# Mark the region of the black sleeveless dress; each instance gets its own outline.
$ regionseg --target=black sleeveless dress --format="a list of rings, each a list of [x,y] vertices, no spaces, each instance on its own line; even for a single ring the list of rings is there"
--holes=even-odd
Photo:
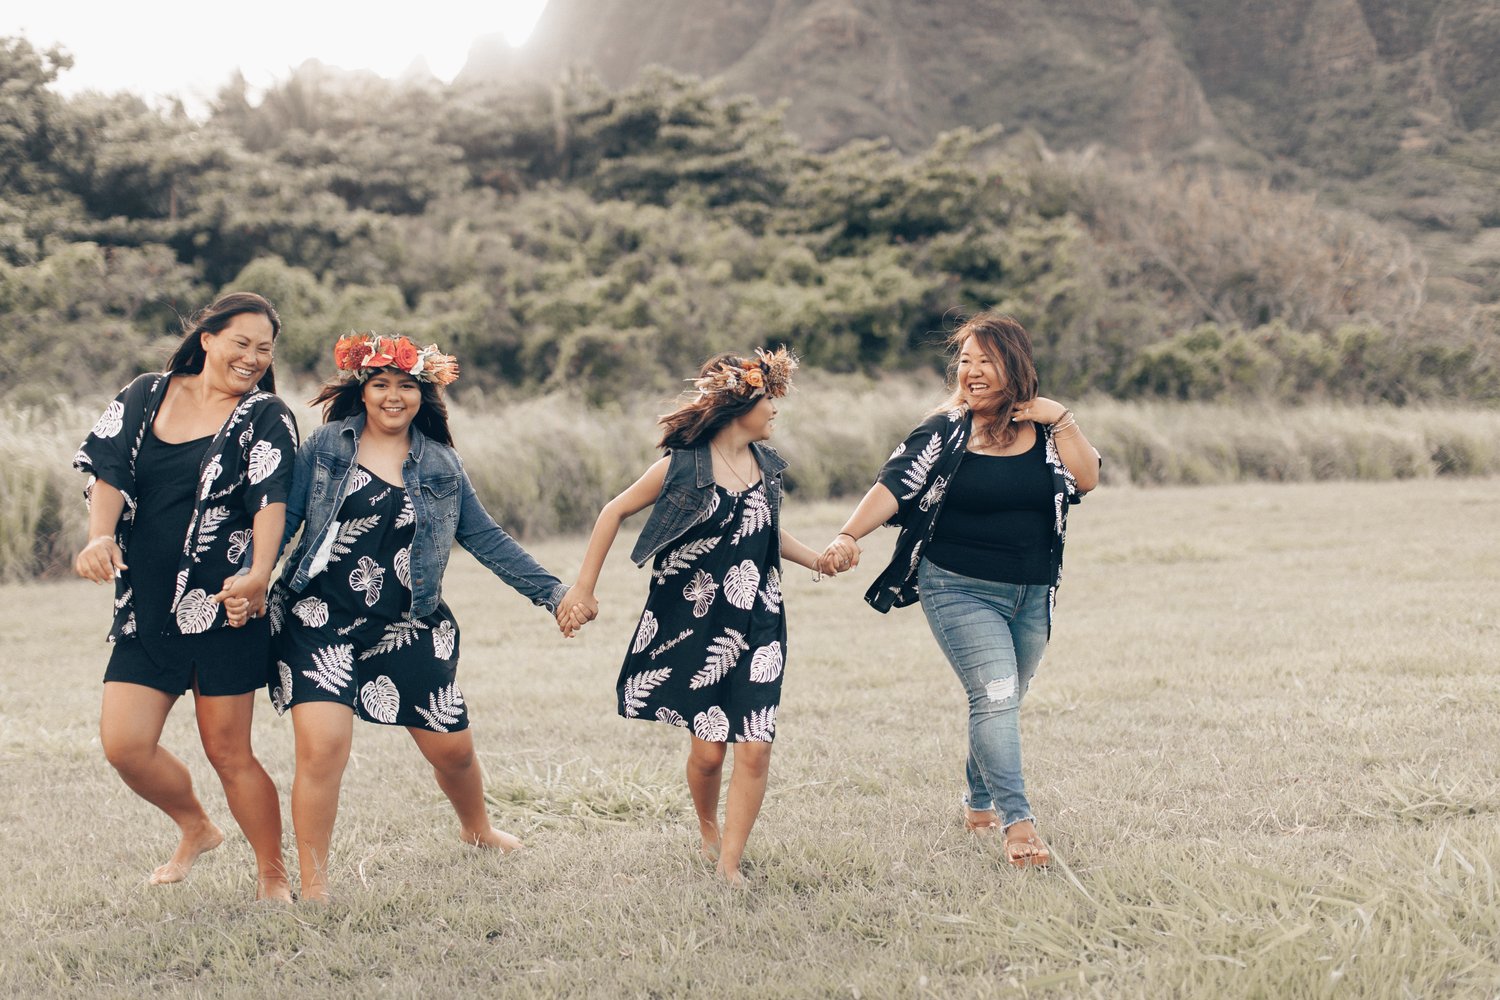
[[[298,594],[276,584],[269,616],[273,623],[276,676],[271,681],[271,700],[279,713],[302,702],[331,701],[347,705],[364,721],[445,733],[468,728],[467,708],[455,679],[459,653],[459,629],[445,601],[428,617],[411,618],[410,559],[416,524],[415,512],[404,488],[387,482],[359,465],[338,514],[339,532],[331,537],[327,566]]]
[[[195,686],[203,696],[240,695],[264,686],[268,677],[270,632],[266,618],[251,619],[241,628],[221,627],[194,634],[163,634],[169,621],[177,576],[195,503],[201,465],[212,441],[212,435],[177,444],[162,442],[147,428],[136,462],[137,510],[126,569],[135,607],[135,633],[116,639],[103,680],[139,684],[179,696]]]
[[[787,646],[781,591],[779,542],[762,481],[736,494],[716,485],[713,514],[658,555],[653,564],[651,590],[617,682],[618,711],[624,717],[652,720],[690,729],[698,738],[712,742],[768,742],[773,741]]]

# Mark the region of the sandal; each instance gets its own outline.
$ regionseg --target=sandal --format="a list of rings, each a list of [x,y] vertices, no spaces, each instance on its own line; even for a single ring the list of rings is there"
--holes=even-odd
[[[965,827],[967,832],[980,836],[992,835],[1000,829],[1000,825],[998,813],[995,809],[981,810],[973,810],[965,807]]]
[[[1036,835],[1034,829],[1024,836],[1018,835],[1012,839],[1007,829],[1005,844],[1006,859],[1011,865],[1019,868],[1032,867],[1047,867],[1051,860],[1050,850]]]

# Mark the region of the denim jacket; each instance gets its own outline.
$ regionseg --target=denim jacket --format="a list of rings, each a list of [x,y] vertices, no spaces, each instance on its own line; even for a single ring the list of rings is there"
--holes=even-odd
[[[403,483],[418,517],[412,549],[412,617],[422,618],[436,610],[440,598],[442,578],[455,540],[501,579],[537,605],[554,611],[568,587],[547,571],[495,522],[480,502],[455,450],[425,436],[413,425],[409,452],[402,468]],[[281,582],[294,592],[300,592],[313,576],[316,557],[336,519],[356,464],[358,441],[367,417],[362,413],[320,427],[311,434],[298,451],[287,509],[283,548],[304,522],[306,528],[283,570]]]
[[[673,451],[662,490],[630,556],[637,566],[641,566],[709,516],[712,509],[714,479],[710,447],[706,442],[692,449]],[[773,448],[752,442],[750,447],[762,472],[771,513],[771,531],[779,533],[779,510],[782,494],[782,474],[787,464]]]

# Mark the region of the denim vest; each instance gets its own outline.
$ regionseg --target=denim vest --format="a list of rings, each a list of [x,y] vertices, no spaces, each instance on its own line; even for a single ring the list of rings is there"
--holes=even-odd
[[[640,567],[709,516],[712,506],[714,480],[710,445],[706,442],[692,449],[673,451],[662,489],[630,557]],[[781,477],[787,463],[771,447],[752,442],[750,448],[761,470],[771,513],[771,530],[779,533],[779,507],[782,495]]]
[[[441,581],[455,540],[506,583],[539,606],[554,610],[568,587],[543,568],[492,519],[479,500],[455,450],[428,438],[412,425],[410,449],[402,467],[403,483],[417,516],[411,558],[412,590],[411,616],[421,618],[435,611],[441,596]],[[298,449],[282,544],[283,548],[305,521],[305,529],[282,574],[282,584],[299,593],[312,578],[316,556],[335,522],[356,466],[358,442],[367,417],[363,413],[318,427]]]

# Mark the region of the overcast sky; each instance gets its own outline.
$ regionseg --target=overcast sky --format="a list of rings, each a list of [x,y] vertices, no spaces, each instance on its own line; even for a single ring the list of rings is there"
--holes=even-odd
[[[206,0],[148,0],[142,3],[105,0],[6,0],[0,4],[0,36],[22,35],[41,48],[59,43],[73,55],[75,66],[60,77],[56,89],[69,95],[85,90],[127,90],[155,99],[181,95],[190,108],[201,108],[238,67],[253,87],[265,87],[310,57],[343,69],[369,69],[386,76],[397,76],[420,55],[438,78],[449,81],[462,67],[473,41],[481,35],[503,33],[513,46],[522,44],[547,0],[426,0],[404,5],[360,5],[309,0],[259,0],[253,3]]]

